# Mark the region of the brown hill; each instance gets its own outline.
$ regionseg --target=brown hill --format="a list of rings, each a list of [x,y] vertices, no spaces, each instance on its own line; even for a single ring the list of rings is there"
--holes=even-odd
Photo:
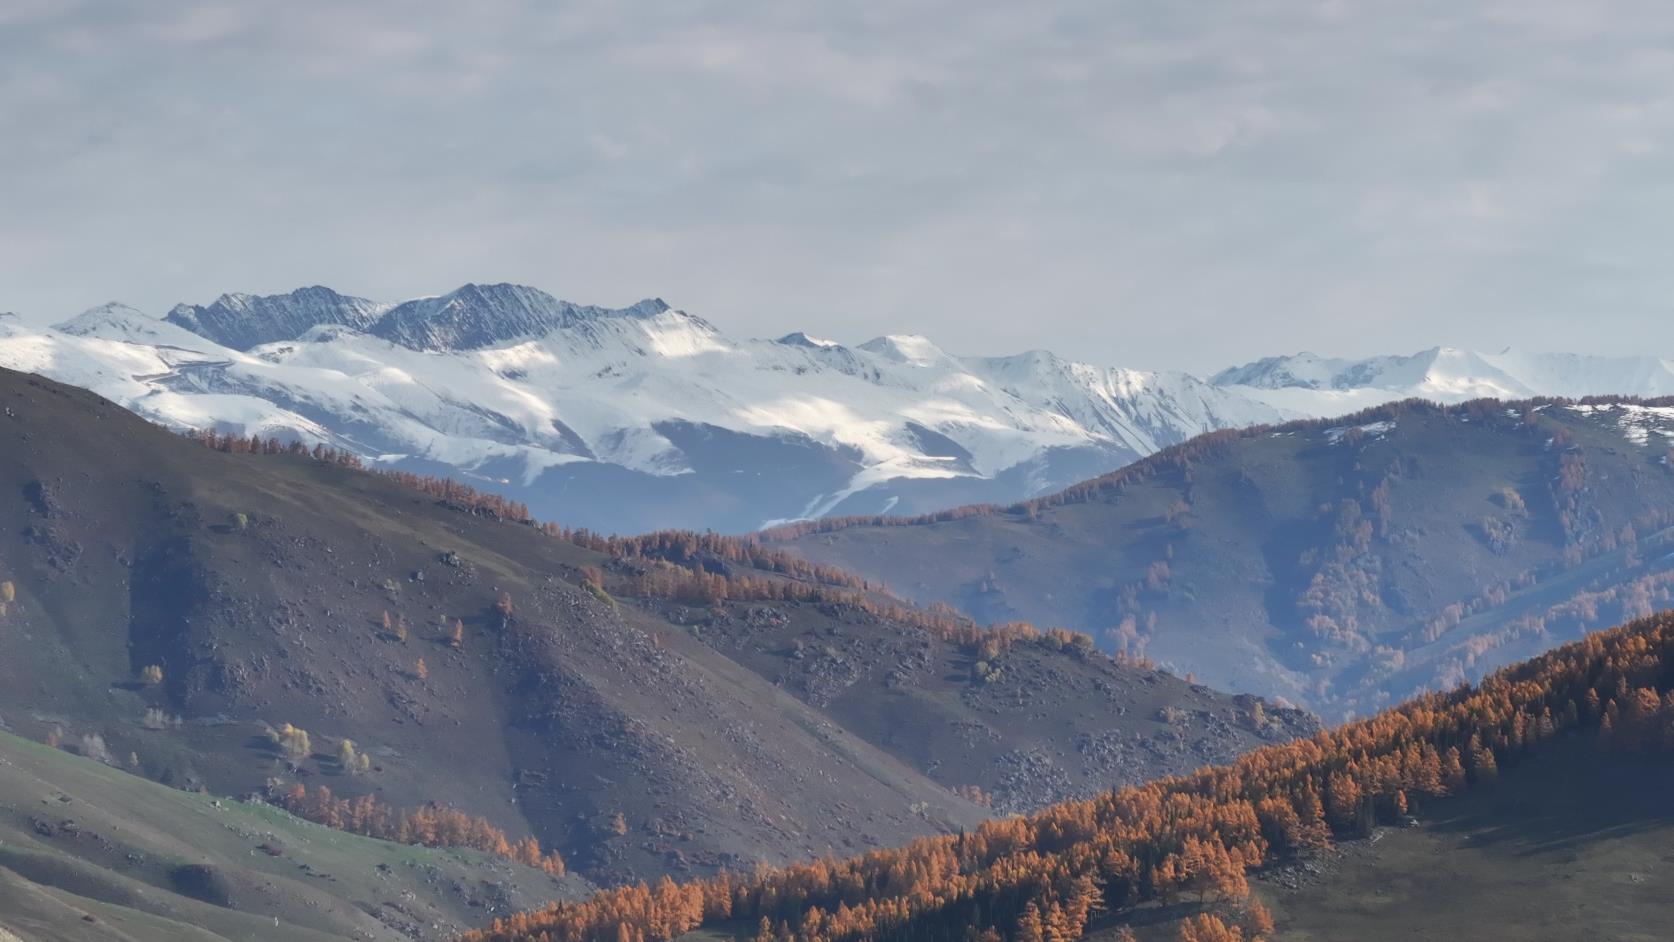
[[[765,534],[768,544],[881,581],[919,603],[946,602],[985,620],[1026,619],[1090,632],[1108,649],[1136,651],[1216,688],[1280,695],[1334,718],[1362,714],[1423,690],[1446,688],[1600,627],[1666,607],[1674,575],[1668,524],[1674,521],[1674,468],[1668,458],[1674,419],[1672,402],[1481,402],[1446,408],[1418,402],[1399,403],[1334,422],[1312,422],[1207,435],[1051,497],[1007,508],[977,506],[919,518],[817,521]]]
[[[680,600],[693,579],[745,585],[741,565],[697,558],[681,566],[554,535],[478,503],[301,454],[225,454],[153,427],[94,395],[21,374],[0,373],[0,491],[19,496],[0,505],[0,714],[14,729],[120,762],[130,755],[148,777],[223,794],[285,794],[293,782],[404,809],[437,802],[562,851],[573,868],[604,882],[864,850],[928,833],[972,827],[991,813],[982,795],[1009,809],[1085,792],[1107,779],[1186,769],[1310,727],[1306,717],[1235,701],[1154,671],[1116,665],[1059,635],[1035,633],[989,652],[981,676],[972,670],[990,636],[949,617],[913,612],[764,570],[754,577],[786,598]]]

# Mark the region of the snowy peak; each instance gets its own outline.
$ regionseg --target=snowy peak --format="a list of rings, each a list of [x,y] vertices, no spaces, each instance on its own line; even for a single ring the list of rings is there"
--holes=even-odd
[[[218,345],[177,325],[117,302],[111,302],[91,309],[55,326],[55,330],[69,336],[101,341],[110,341],[159,349],[190,350],[220,350]]]
[[[1368,387],[1393,388],[1419,383],[1439,357],[1456,352],[1434,348],[1409,356],[1383,356],[1358,360],[1324,357],[1305,351],[1295,355],[1269,357],[1216,373],[1209,381],[1219,386],[1241,386],[1264,389],[1352,389]]]
[[[802,331],[796,331],[778,338],[775,342],[783,346],[799,347],[811,349],[832,350],[841,348],[841,344],[827,339],[813,337]]]
[[[1211,377],[1210,382],[1218,386],[1244,386],[1267,389],[1290,388],[1332,388],[1335,377],[1353,361],[1325,358],[1305,351],[1295,355],[1267,357],[1245,365],[1226,369]]]
[[[1450,347],[1437,347],[1404,356],[1381,356],[1358,360],[1327,358],[1306,352],[1292,356],[1270,357],[1217,373],[1210,381],[1216,385],[1269,389],[1357,390],[1366,389],[1411,390],[1427,389],[1444,394],[1455,390],[1470,392],[1488,389],[1487,395],[1525,396],[1532,394],[1528,387],[1493,361],[1500,358]]]
[[[229,349],[247,351],[261,345],[305,338],[317,342],[341,336],[343,330],[362,333],[414,350],[444,352],[480,349],[572,329],[585,336],[598,320],[615,319],[651,325],[672,315],[685,328],[714,332],[700,319],[675,312],[661,299],[646,299],[622,309],[575,305],[532,287],[507,283],[472,284],[438,296],[417,298],[397,303],[378,302],[340,294],[322,286],[307,287],[282,295],[225,294],[209,305],[177,305],[164,319],[169,323]],[[655,335],[659,329],[647,325],[641,332]]]
[[[598,322],[615,319],[657,325],[665,332],[671,323],[681,323],[702,331],[714,331],[700,319],[674,311],[661,299],[647,299],[625,308],[615,309],[572,304],[533,287],[505,283],[488,285],[468,284],[443,296],[411,300],[395,306],[365,332],[411,349],[441,352],[482,349],[561,331],[574,331],[584,336],[594,335]],[[648,325],[645,332],[654,335],[660,330]]]
[[[313,327],[324,325],[340,325],[359,330],[369,327],[390,306],[364,299],[343,295],[322,286],[309,286],[282,295],[260,296],[239,293],[224,294],[209,305],[177,305],[164,320],[223,346],[237,350],[247,350],[263,344],[296,339]]]
[[[478,285],[470,283],[439,297],[414,299],[397,305],[367,331],[371,334],[412,349],[438,351],[477,349],[563,327],[577,317],[575,307],[535,288],[509,284]]]
[[[1531,354],[1509,349],[1483,358],[1543,395],[1577,398],[1597,394],[1602,390],[1618,391],[1649,398],[1674,395],[1674,361],[1653,356],[1592,356],[1573,354]]]
[[[1223,389],[1299,413],[1321,416],[1341,414],[1396,399],[1419,398],[1440,402],[1458,402],[1479,398],[1515,399],[1542,396],[1570,398],[1610,394],[1655,397],[1674,394],[1674,363],[1655,357],[1612,357],[1571,354],[1529,354],[1507,349],[1493,355],[1449,347],[1436,347],[1409,355],[1374,357],[1358,360],[1324,358],[1308,353],[1260,360],[1216,374],[1210,382]]]
[[[91,308],[79,315],[54,326],[57,330],[74,335],[82,336],[98,333],[113,327],[125,330],[160,323],[159,319],[119,302],[114,301]]]
[[[885,360],[900,364],[921,367],[934,365],[951,359],[948,355],[927,338],[920,335],[889,335],[872,339],[860,345],[859,349]]]
[[[1069,362],[1048,351],[1033,350],[1018,354],[995,357],[979,357],[963,358],[961,362],[975,370],[998,381],[1026,384],[1043,382],[1048,383],[1058,383],[1065,375],[1074,371],[1077,365]]]
[[[1394,358],[1385,364],[1368,366],[1363,375],[1353,367],[1343,374],[1338,388],[1354,388],[1365,386],[1403,390],[1421,390],[1433,397],[1452,398],[1524,398],[1537,393],[1527,383],[1503,370],[1486,355],[1455,348],[1439,347],[1424,351],[1407,358]]]

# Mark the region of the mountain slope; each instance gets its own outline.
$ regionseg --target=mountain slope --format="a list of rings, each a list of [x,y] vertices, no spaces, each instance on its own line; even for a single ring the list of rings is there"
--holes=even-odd
[[[1668,872],[1667,850],[1674,828],[1664,797],[1674,785],[1674,763],[1665,755],[1626,755],[1603,752],[1593,743],[1571,740],[1519,763],[1493,786],[1424,806],[1411,826],[1383,829],[1324,853],[1304,867],[1286,867],[1252,882],[1275,916],[1279,939],[1307,942],[1352,938],[1372,942],[1417,939],[1495,940],[1502,939],[1561,942],[1583,937],[1650,941],[1661,937],[1674,913],[1674,876]]]
[[[539,905],[555,897],[574,898],[590,888],[577,877],[558,878],[483,853],[402,846],[354,836],[304,822],[263,804],[220,799],[167,788],[99,763],[0,732],[0,939],[8,929],[30,940],[130,940],[134,942],[363,939],[367,940],[444,939],[482,921],[492,913]]]
[[[1553,898],[1531,902],[1516,923],[1594,886],[1622,909],[1561,915],[1581,935],[1652,939],[1665,930],[1667,895],[1622,887],[1645,881],[1645,873],[1599,872],[1597,857],[1580,853],[1591,837],[1630,855],[1616,864],[1658,866],[1666,856],[1655,842],[1632,832],[1668,828],[1655,786],[1668,775],[1669,724],[1674,718],[1674,619],[1666,615],[1604,631],[1446,694],[1431,694],[1304,741],[1259,750],[1229,765],[983,825],[972,833],[923,840],[889,851],[762,872],[745,881],[717,880],[661,887],[655,894],[618,890],[504,919],[465,937],[472,942],[590,942],[614,937],[779,939],[794,942],[1010,940],[1114,938],[1139,925],[1143,939],[1262,941],[1275,936],[1272,916],[1250,899],[1252,875],[1285,887],[1313,879],[1338,838],[1378,845],[1388,824],[1423,829],[1426,818],[1462,814],[1485,838],[1507,842],[1518,893],[1540,893],[1539,878],[1552,881]],[[1474,906],[1451,886],[1433,900],[1416,892],[1390,900],[1390,891],[1431,884],[1451,868],[1494,863],[1491,852],[1409,862],[1388,885],[1343,885],[1344,894],[1374,892],[1394,904],[1432,909],[1418,918],[1393,917],[1388,927],[1445,925],[1469,939],[1512,937],[1495,918],[1507,905]],[[1358,922],[1314,919],[1320,938],[1360,937]],[[1313,915],[1363,898],[1316,892]],[[1566,774],[1582,754],[1606,757],[1585,775]],[[1505,874],[1475,874],[1478,886],[1506,885]],[[1308,918],[1308,900],[1294,900],[1293,922]],[[1529,846],[1557,836],[1560,847]]]
[[[1282,695],[1333,717],[1363,713],[1415,692],[1449,686],[1577,636],[1585,629],[1668,606],[1674,569],[1669,546],[1674,498],[1674,402],[1601,401],[1589,404],[1491,403],[1442,408],[1415,402],[1381,407],[1339,423],[1311,422],[1207,436],[1051,498],[1007,509],[976,507],[915,519],[818,521],[767,534],[801,556],[868,575],[923,603],[946,602],[991,621],[1021,618],[1090,631],[1107,647],[1141,652],[1218,688]]]
[[[1305,717],[1278,710],[1253,723],[1255,707],[1149,670],[1119,666],[1062,636],[1018,634],[994,646],[980,678],[971,669],[993,637],[952,616],[930,616],[722,557],[669,558],[546,533],[498,502],[434,481],[426,489],[301,453],[241,454],[208,449],[145,422],[98,396],[35,377],[0,371],[0,492],[17,495],[0,506],[0,713],[17,731],[133,756],[148,777],[225,794],[284,791],[292,780],[407,808],[435,800],[560,849],[575,868],[604,882],[858,849],[973,824],[990,814],[979,795],[995,795],[1003,807],[1027,807],[1098,787],[1100,764],[1122,755],[1129,776],[1172,772],[1311,730]],[[936,704],[910,726],[930,742],[962,732],[974,742],[960,761],[932,765],[894,725],[844,710],[849,701]],[[310,733],[310,748],[283,756],[270,732],[289,723]],[[1074,719],[1043,716],[1027,684],[1044,683]],[[363,775],[336,758],[344,738],[372,759]],[[820,673],[819,684],[777,684],[791,666]],[[685,602],[688,583],[706,593]]]
[[[1097,368],[1038,352],[1003,358],[953,358],[922,337],[883,337],[852,348],[794,333],[775,341],[732,341],[702,319],[651,299],[619,310],[578,305],[517,285],[467,285],[445,295],[393,304],[366,301],[317,287],[276,296],[227,295],[208,305],[176,307],[163,322],[111,304],[44,331],[0,318],[0,366],[37,372],[94,390],[166,425],[324,442],[391,466],[464,477],[515,495],[542,515],[605,531],[626,532],[672,526],[742,532],[769,521],[843,512],[931,509],[974,500],[1010,500],[1060,487],[1209,429],[1280,419],[1284,413],[1181,374]]]

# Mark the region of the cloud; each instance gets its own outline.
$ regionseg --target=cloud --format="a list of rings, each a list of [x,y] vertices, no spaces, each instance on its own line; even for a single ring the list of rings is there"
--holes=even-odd
[[[961,353],[1054,347],[1107,363],[1199,367],[1300,347],[1351,354],[1445,343],[1674,350],[1674,277],[1656,251],[1674,236],[1674,198],[1660,159],[1674,139],[1674,10],[1639,0],[1599,8],[1547,0],[1490,3],[1215,0],[1189,4],[1080,0],[1054,5],[930,2],[827,4],[713,2],[655,7],[607,2],[181,2],[18,2],[0,10],[0,243],[28,261],[8,274],[0,306],[51,320],[115,297],[158,311],[179,300],[324,282],[367,295],[396,298],[492,277],[530,281],[577,300],[615,303],[660,294],[740,334],[922,332]]]
[[[614,61],[632,69],[691,73],[728,78],[744,91],[781,92],[788,86],[842,101],[879,106],[895,105],[915,86],[934,85],[947,79],[943,72],[906,49],[887,51],[872,49],[859,53],[837,48],[826,35],[790,30],[725,29],[698,27],[663,36],[648,42],[626,45],[615,50]]]

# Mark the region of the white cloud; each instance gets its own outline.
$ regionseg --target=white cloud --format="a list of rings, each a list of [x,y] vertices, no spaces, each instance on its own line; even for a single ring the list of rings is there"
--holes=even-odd
[[[969,353],[1054,345],[1105,362],[1199,366],[1305,346],[1349,354],[1450,343],[1560,348],[1657,347],[1674,354],[1674,275],[1659,255],[1674,235],[1674,196],[1660,159],[1674,139],[1674,8],[1640,0],[1595,7],[1547,0],[1339,2],[1218,0],[1187,4],[1087,0],[1052,5],[932,2],[817,4],[720,2],[652,7],[605,2],[292,2],[17,3],[0,8],[0,245],[28,263],[9,267],[0,305],[50,319],[117,296],[153,310],[230,290],[279,290],[317,281],[384,298],[446,289],[467,279],[524,279],[578,300],[616,303],[656,294],[702,312],[734,333],[778,334],[797,327],[845,339],[916,330]]]
[[[912,85],[933,85],[946,79],[944,73],[905,49],[889,51],[871,50],[863,55],[836,48],[827,36],[796,30],[723,29],[700,27],[668,34],[646,42],[627,45],[615,50],[614,60],[629,68],[695,72],[732,79],[746,92],[776,92],[790,85],[839,100],[879,106],[896,104]]]

